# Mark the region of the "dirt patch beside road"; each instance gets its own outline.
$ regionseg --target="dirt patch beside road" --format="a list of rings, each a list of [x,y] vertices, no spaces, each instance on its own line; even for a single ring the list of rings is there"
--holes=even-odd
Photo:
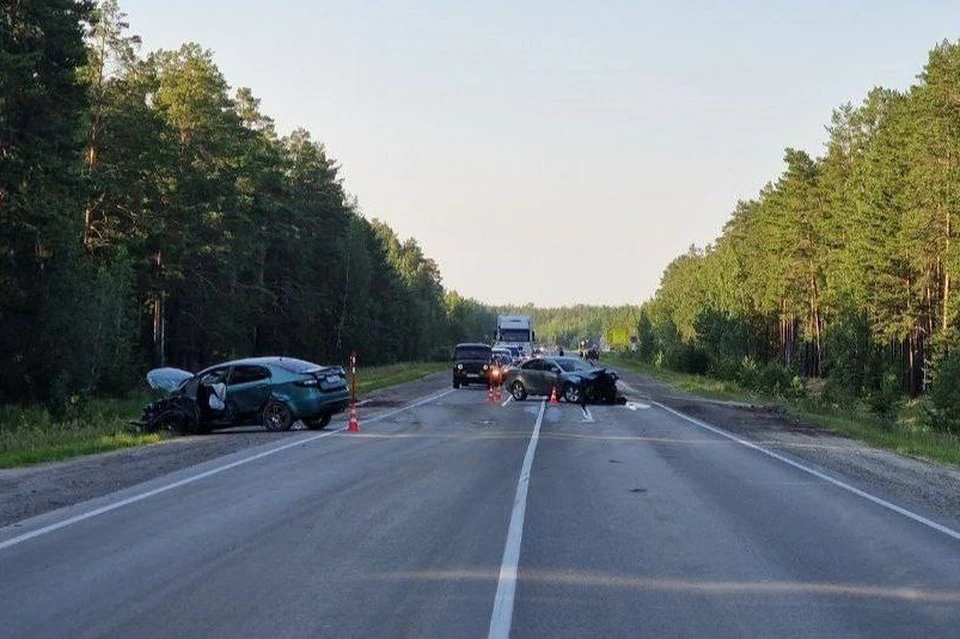
[[[960,468],[903,456],[873,447],[802,421],[776,407],[721,401],[697,397],[655,379],[623,370],[621,375],[625,393],[631,398],[656,402],[781,454],[872,494],[956,529],[960,528]]]
[[[111,493],[186,468],[245,449],[275,442],[279,444],[301,435],[303,431],[269,432],[259,428],[245,428],[218,432],[204,436],[180,437],[156,444],[24,468],[0,470],[0,527],[62,507],[72,505]],[[372,392],[359,399],[367,400],[370,412],[379,412],[431,394],[445,387],[449,381],[447,373],[436,373],[417,381]],[[347,417],[341,413],[327,429],[336,429],[344,423]],[[360,406],[361,423],[366,408]]]

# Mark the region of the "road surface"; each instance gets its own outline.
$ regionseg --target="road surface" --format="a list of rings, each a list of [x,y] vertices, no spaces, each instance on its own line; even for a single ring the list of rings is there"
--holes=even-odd
[[[666,637],[957,636],[960,631],[960,543],[953,528],[859,490],[843,477],[822,477],[801,461],[774,457],[650,402],[617,407],[550,406],[541,400],[490,404],[484,389],[441,389],[404,407],[362,411],[360,432],[305,433],[193,467],[122,492],[0,529],[0,637]]]

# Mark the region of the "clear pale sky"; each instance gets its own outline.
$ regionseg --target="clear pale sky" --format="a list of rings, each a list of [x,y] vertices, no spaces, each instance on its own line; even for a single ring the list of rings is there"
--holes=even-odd
[[[403,237],[413,236],[439,265],[447,287],[489,303],[639,303],[654,294],[665,264],[692,244],[704,245],[716,238],[738,199],[752,197],[779,174],[786,145],[821,154],[832,109],[847,101],[859,102],[874,85],[902,89],[914,82],[935,43],[960,36],[960,1],[745,0],[741,2],[679,1],[403,1],[393,2],[281,0],[120,0],[134,32],[144,37],[144,52],[194,41],[211,50],[232,87],[250,86],[283,134],[302,125],[340,162],[347,191],[358,198],[364,216],[385,220]]]

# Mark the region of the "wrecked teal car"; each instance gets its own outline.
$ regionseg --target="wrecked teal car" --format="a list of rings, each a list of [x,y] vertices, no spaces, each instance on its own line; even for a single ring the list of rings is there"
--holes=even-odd
[[[140,420],[133,423],[141,433],[168,430],[182,433],[199,434],[227,427],[259,425],[270,431],[285,431],[300,419],[310,429],[319,430],[328,425],[334,415],[348,408],[350,397],[345,369],[341,366],[324,366],[291,357],[272,356],[235,360],[207,368],[196,374],[174,368],[153,369],[146,376],[151,388],[164,392],[166,396],[147,405]]]

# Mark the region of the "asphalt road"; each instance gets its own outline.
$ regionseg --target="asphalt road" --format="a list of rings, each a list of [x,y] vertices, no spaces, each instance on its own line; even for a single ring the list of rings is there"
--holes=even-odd
[[[485,391],[438,389],[435,396],[412,408],[361,412],[361,433],[307,434],[203,464],[119,493],[0,529],[0,636],[7,637],[614,637],[957,636],[960,631],[960,541],[945,531],[691,422],[654,405],[591,408],[588,416],[572,405],[549,406],[540,401],[488,403]]]

